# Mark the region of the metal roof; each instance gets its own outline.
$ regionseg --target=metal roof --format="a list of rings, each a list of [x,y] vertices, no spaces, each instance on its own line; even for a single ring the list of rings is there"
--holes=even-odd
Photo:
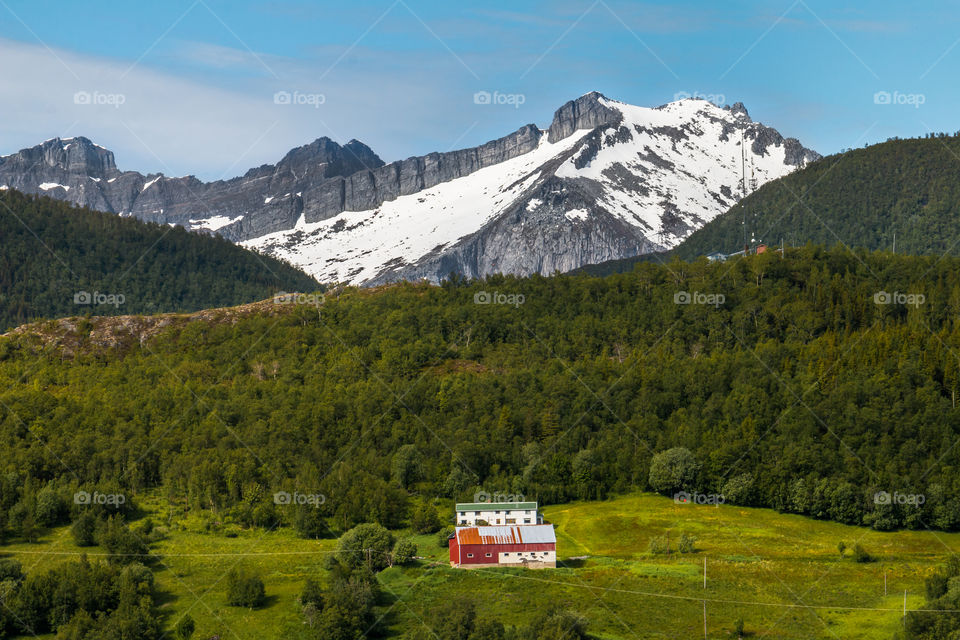
[[[517,544],[540,543],[557,543],[553,525],[518,525],[467,527],[456,527],[456,533],[458,544]]]
[[[537,510],[537,502],[527,502],[497,503],[491,502],[489,503],[456,503],[456,511],[482,511],[505,510]]]

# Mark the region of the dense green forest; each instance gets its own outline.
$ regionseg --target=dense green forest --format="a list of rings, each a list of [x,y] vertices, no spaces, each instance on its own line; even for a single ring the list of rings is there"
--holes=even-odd
[[[294,291],[311,290],[319,286],[313,279],[285,263],[251,252],[220,238],[89,210],[45,197],[30,196],[7,189],[0,196],[0,331],[33,319],[90,313],[96,315],[190,311],[213,306],[235,305],[262,299],[279,290]]]
[[[667,260],[675,256],[687,261],[717,252],[732,253],[744,249],[744,220],[748,242],[754,246],[759,243],[796,245],[817,244],[828,246],[841,245],[872,250],[893,250],[896,235],[896,252],[917,255],[940,255],[955,250],[960,240],[960,137],[937,134],[918,139],[893,139],[886,142],[829,156],[782,178],[767,183],[729,210],[695,232],[671,252],[657,256],[643,256],[583,267],[581,271],[594,275],[627,272],[638,262]]]
[[[158,492],[211,522],[269,529],[287,525],[305,537],[331,537],[366,522],[445,535],[432,498],[471,499],[477,490],[517,494],[546,504],[605,497],[635,489],[722,496],[726,503],[757,506],[887,530],[901,527],[960,530],[960,409],[960,261],[811,247],[714,263],[640,264],[629,274],[451,280],[440,286],[404,284],[373,290],[348,288],[188,316],[42,321],[0,341],[0,539],[28,543],[47,527],[71,523],[76,545],[98,544],[119,557],[60,570],[84,584],[109,583],[102,605],[67,594],[61,608],[39,586],[57,577],[16,575],[11,610],[22,619],[30,612],[38,629],[57,629],[61,637],[92,637],[113,625],[155,636],[151,588],[130,585],[130,560],[148,562],[149,522],[132,531],[124,522],[142,491]],[[343,627],[347,611],[361,627],[374,599],[374,581],[347,572],[324,590],[325,598],[344,598],[319,628]],[[241,594],[263,594],[254,577],[238,576]],[[83,612],[67,620],[64,610],[100,611],[96,628]],[[25,634],[29,626],[8,617],[8,630]],[[320,507],[295,498],[323,495]]]
[[[763,506],[882,529],[901,527],[960,529],[960,427],[956,396],[960,382],[960,261],[806,248],[790,252],[786,260],[769,254],[721,263],[640,264],[634,273],[606,277],[506,278],[333,292],[322,305],[264,303],[264,308],[213,316],[107,342],[111,319],[95,318],[82,325],[49,320],[28,333],[0,341],[0,434],[6,478],[0,505],[13,535],[45,487],[66,500],[77,490],[133,493],[156,486],[196,507],[255,526],[278,521],[272,492],[322,493],[324,527],[341,531],[369,519],[393,528],[407,522],[409,494],[469,498],[478,487],[554,503],[636,489],[722,493],[729,503]],[[658,462],[658,479],[651,472],[654,456],[679,449]]]

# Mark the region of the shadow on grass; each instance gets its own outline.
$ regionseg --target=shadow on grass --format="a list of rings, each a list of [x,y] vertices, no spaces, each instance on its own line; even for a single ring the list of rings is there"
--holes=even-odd
[[[563,560],[557,560],[557,567],[560,568],[576,569],[583,568],[586,564],[588,560],[587,558],[571,558]]]

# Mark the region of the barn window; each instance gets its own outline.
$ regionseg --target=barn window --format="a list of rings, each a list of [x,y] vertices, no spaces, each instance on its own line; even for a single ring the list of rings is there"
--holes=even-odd
[[[491,553],[487,553],[486,552],[485,557],[491,557],[492,555]]]
[[[467,556],[468,558],[472,558],[473,556],[473,554],[472,553],[468,553]]]

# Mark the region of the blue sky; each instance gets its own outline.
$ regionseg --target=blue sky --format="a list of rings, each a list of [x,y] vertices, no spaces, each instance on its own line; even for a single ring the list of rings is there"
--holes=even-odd
[[[693,93],[729,103],[743,101],[753,117],[824,153],[900,136],[960,130],[958,71],[960,67],[960,13],[948,1],[844,3],[815,0],[651,3],[604,0],[538,2],[389,0],[362,2],[171,0],[161,3],[0,0],[0,98],[5,106],[0,128],[0,155],[56,136],[85,135],[114,151],[120,168],[215,179],[242,174],[250,167],[277,160],[290,148],[326,135],[342,143],[354,137],[370,145],[385,161],[478,144],[532,122],[545,127],[561,103],[593,89],[632,104],[654,106]],[[475,104],[475,92],[499,92],[506,104]],[[889,94],[891,104],[877,104],[877,92]]]

